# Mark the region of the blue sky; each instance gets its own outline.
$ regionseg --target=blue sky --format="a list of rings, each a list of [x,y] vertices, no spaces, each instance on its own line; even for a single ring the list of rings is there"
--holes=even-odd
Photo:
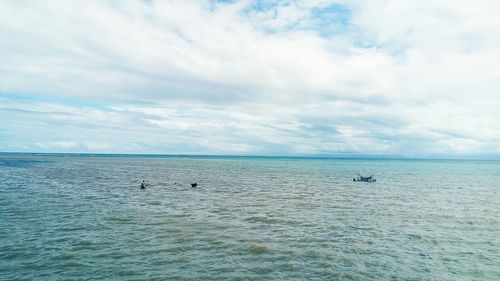
[[[500,38],[500,1],[419,1],[413,0],[355,1],[331,0],[259,1],[154,1],[0,1],[0,151],[50,152],[281,155],[333,155],[354,154],[420,156],[500,155]]]

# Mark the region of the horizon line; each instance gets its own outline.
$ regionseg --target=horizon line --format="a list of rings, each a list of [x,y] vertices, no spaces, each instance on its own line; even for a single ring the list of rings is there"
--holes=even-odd
[[[437,155],[410,156],[390,154],[360,154],[350,153],[328,154],[318,154],[302,155],[298,154],[290,155],[245,154],[209,154],[169,153],[116,153],[94,152],[18,152],[0,151],[0,155],[21,155],[48,156],[67,155],[90,156],[109,156],[134,157],[141,156],[164,157],[237,157],[260,158],[306,158],[329,159],[379,159],[408,160],[469,160],[492,161],[500,161],[500,155],[496,154],[485,154]]]

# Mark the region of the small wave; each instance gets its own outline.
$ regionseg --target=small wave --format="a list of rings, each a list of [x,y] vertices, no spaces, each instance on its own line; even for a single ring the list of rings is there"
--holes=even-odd
[[[70,252],[62,252],[64,253],[60,253],[52,257],[51,259],[56,260],[69,260],[74,258],[77,256],[74,253]]]
[[[99,249],[99,246],[95,243],[91,241],[86,240],[82,240],[78,242],[77,242],[74,248],[73,249],[74,251],[89,250],[95,250]]]
[[[73,261],[68,261],[62,264],[63,267],[72,267],[70,268],[77,267],[88,267],[89,265],[85,263],[79,261],[75,261],[71,260]]]
[[[246,219],[244,220],[251,222],[258,222],[265,223],[274,224],[279,222],[279,219],[273,218],[274,217],[264,216],[253,216]]]
[[[170,280],[164,277],[151,277],[149,278],[144,279],[147,281],[159,281]]]
[[[251,244],[248,248],[249,251],[255,253],[265,253],[270,251],[270,249],[266,246],[264,244],[256,243],[255,244]]]
[[[253,223],[277,224],[282,225],[287,225],[294,226],[301,225],[304,223],[299,221],[290,219],[285,219],[267,216],[252,216],[250,217],[245,219],[245,221]]]
[[[278,269],[288,271],[292,271],[297,269],[298,268],[297,265],[294,264],[289,262],[285,262],[277,266]]]
[[[423,237],[421,235],[417,234],[408,234],[408,236],[407,234],[408,238],[416,240],[421,240]]]
[[[105,219],[107,220],[115,223],[122,224],[133,224],[133,219],[128,217],[109,217]]]

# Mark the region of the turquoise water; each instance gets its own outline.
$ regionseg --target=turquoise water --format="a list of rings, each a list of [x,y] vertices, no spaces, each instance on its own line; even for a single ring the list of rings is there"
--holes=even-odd
[[[217,157],[115,157],[15,155],[3,154],[0,158],[0,176],[2,180],[0,202],[0,280],[441,280],[500,280],[500,162],[490,161],[387,160]],[[374,183],[352,182],[352,175],[357,171],[374,173],[378,180]],[[151,185],[145,190],[138,189],[141,179],[146,179]],[[199,187],[191,188],[190,182],[197,182]]]

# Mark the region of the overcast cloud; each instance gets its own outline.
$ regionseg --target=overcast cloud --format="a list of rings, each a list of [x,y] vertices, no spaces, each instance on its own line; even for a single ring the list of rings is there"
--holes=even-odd
[[[419,1],[415,0],[345,1],[341,0],[251,1],[7,1],[0,1],[0,151],[199,154],[305,155],[366,154],[419,156],[440,155],[500,154],[500,2],[487,0],[469,1]]]

